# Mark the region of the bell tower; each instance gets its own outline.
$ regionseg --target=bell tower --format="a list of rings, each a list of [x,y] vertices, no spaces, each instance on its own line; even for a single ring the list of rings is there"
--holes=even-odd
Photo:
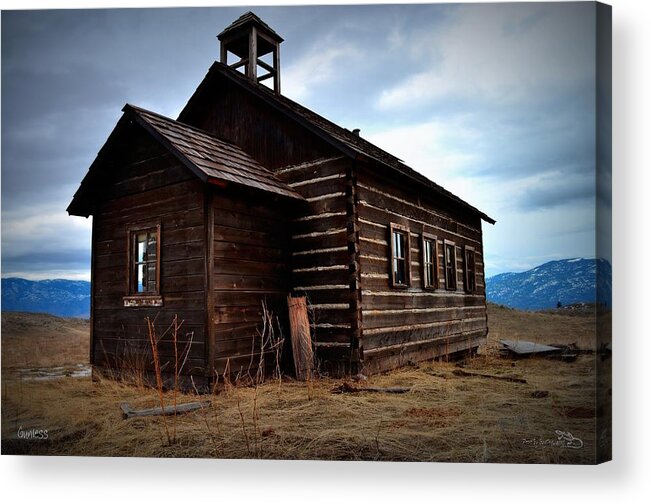
[[[236,20],[218,35],[221,46],[220,57],[221,62],[228,65],[228,52],[233,54],[240,59],[229,66],[234,69],[242,72],[250,79],[257,84],[268,79],[273,79],[272,88],[276,94],[280,94],[280,44],[284,41],[281,37],[257,16],[249,11]],[[262,61],[261,57],[271,54],[271,62]]]

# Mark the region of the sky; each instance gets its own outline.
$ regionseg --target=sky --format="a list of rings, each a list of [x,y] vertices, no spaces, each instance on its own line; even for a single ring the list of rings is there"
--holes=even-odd
[[[595,19],[593,3],[503,3],[499,4],[455,4],[258,7],[252,9],[286,40],[281,47],[282,93],[348,129],[360,128],[363,136],[497,220],[497,225],[483,224],[486,276],[509,271],[523,271],[553,259],[595,256],[595,168],[596,164]],[[68,216],[65,210],[88,168],[120,117],[126,102],[175,118],[219,55],[217,33],[250,8],[239,6],[230,8],[3,11],[1,42],[2,168],[1,173],[2,277],[90,279],[90,219]],[[607,189],[600,196],[603,209],[611,208]]]

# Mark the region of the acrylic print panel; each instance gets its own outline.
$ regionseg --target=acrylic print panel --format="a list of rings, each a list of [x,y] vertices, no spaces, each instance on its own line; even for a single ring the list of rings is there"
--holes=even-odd
[[[2,12],[3,145],[2,340],[2,454],[588,464],[609,460],[611,452],[611,318],[610,7],[600,3],[525,3],[223,8],[38,11]]]

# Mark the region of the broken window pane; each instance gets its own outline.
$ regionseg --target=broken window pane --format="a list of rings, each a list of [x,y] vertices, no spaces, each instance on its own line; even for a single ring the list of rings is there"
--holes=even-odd
[[[147,291],[152,292],[156,291],[156,263],[149,263],[147,269]]]
[[[394,285],[403,285],[407,283],[406,243],[407,235],[403,232],[396,231],[392,231],[393,271],[393,279]]]
[[[437,274],[436,269],[436,249],[435,242],[430,239],[423,239],[423,257],[424,287],[436,287],[436,278]]]
[[[152,260],[156,258],[157,245],[156,242],[156,234],[151,232],[148,236],[147,249],[147,260]]]
[[[396,258],[394,261],[394,278],[396,284],[405,284],[406,282],[405,260]]]
[[[469,292],[474,292],[476,288],[475,269],[475,257],[474,250],[466,250],[465,255],[465,265],[466,269],[465,273],[466,277],[466,290]]]
[[[130,289],[132,293],[158,293],[157,277],[158,257],[158,230],[154,229],[134,232],[132,235],[133,251],[130,260],[131,262],[130,271],[134,273]]]
[[[446,284],[446,288],[450,290],[456,289],[456,267],[455,248],[455,244],[445,244]]]
[[[145,266],[144,264],[141,264],[137,265],[137,285],[136,283],[137,288],[137,292],[144,292],[145,290]]]
[[[136,236],[136,262],[142,262],[145,260],[146,250],[147,233],[141,233]]]

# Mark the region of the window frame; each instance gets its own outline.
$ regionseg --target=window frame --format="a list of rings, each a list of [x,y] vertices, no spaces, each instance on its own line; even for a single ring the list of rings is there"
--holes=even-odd
[[[476,251],[474,247],[466,245],[464,245],[463,250],[463,259],[464,281],[464,288],[465,292],[469,293],[473,293],[477,291],[476,270]],[[472,253],[473,258],[472,279],[472,289],[469,281],[471,277],[469,276],[470,272],[468,266],[468,252]]]
[[[454,241],[448,240],[444,240],[444,266],[445,286],[446,290],[450,291],[454,291],[458,290],[457,260],[456,253],[456,245]],[[448,246],[452,246],[452,257],[454,277],[454,286],[449,282],[448,273]]]
[[[410,236],[410,232],[407,227],[394,223],[389,223],[389,275],[391,287],[402,289],[406,289],[410,287],[412,283],[411,274],[411,257]],[[402,258],[396,258],[395,254],[393,237],[394,233],[402,233],[405,237],[405,257],[403,259],[405,263],[405,283],[397,283],[395,278],[394,261]]]
[[[438,236],[423,232],[421,236],[421,251],[422,275],[423,289],[428,290],[434,290],[438,289],[440,284],[439,273],[438,242]],[[428,263],[426,260],[426,242],[430,242],[433,243],[433,262]],[[428,264],[432,264],[434,269],[433,280],[433,285],[429,285],[427,278],[427,268]]]
[[[161,223],[159,222],[151,222],[128,226],[127,233],[127,265],[126,294],[123,299],[125,306],[162,306],[161,285]],[[136,267],[139,263],[136,259],[136,240],[137,235],[142,233],[155,233],[156,237],[156,254],[155,265],[156,269],[155,290],[142,292],[138,292],[136,283],[137,279]]]

